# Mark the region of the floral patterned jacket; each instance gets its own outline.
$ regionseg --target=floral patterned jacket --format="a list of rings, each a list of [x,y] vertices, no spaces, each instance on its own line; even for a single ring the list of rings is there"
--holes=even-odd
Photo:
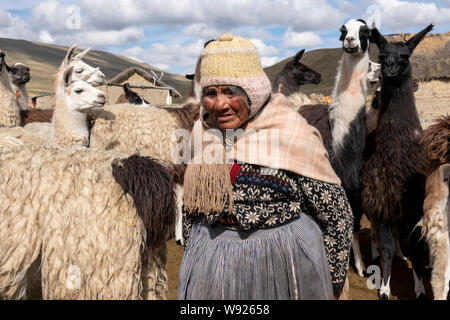
[[[315,220],[321,228],[323,236],[334,292],[339,293],[342,289],[347,276],[353,225],[353,217],[350,205],[344,190],[341,186],[322,182],[304,177],[288,171],[267,168],[249,164],[242,165],[233,182],[233,196],[235,208],[235,216],[238,223],[238,228],[247,231],[258,228],[270,228],[279,226],[297,217],[301,214],[307,214]],[[184,244],[187,245],[191,228],[196,216],[189,215],[183,209],[183,232]],[[228,213],[226,209],[221,213],[207,215],[210,226],[216,224]]]

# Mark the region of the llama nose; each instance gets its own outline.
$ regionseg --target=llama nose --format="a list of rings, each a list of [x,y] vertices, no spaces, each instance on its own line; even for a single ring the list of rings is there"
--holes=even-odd
[[[106,96],[103,94],[98,94],[98,101],[105,102],[106,102]]]
[[[347,36],[346,39],[348,42],[351,42],[355,40],[356,39],[352,36]]]

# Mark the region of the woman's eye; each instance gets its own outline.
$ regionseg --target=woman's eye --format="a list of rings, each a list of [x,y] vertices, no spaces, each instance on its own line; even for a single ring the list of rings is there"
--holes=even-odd
[[[214,97],[216,96],[216,92],[214,91],[206,91],[205,94],[206,97]]]
[[[224,90],[223,89],[222,94],[227,96],[228,98],[232,98],[234,95],[232,91],[227,89],[228,90]]]

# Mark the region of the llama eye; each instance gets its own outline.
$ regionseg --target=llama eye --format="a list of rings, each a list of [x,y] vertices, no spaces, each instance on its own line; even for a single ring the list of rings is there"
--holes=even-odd
[[[83,69],[78,69],[74,71],[77,73],[82,73],[83,71]]]
[[[342,41],[344,40],[347,34],[347,32],[348,32],[346,27],[344,26],[342,26],[339,31],[341,32],[341,36],[340,36],[339,40]]]
[[[74,91],[75,93],[80,94],[85,90],[82,89],[78,89]]]

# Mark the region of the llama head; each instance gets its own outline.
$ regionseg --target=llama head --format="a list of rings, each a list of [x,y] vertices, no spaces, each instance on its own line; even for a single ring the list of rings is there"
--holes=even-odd
[[[369,83],[369,84],[373,85],[379,82],[381,75],[381,65],[372,61],[369,61],[368,73],[367,74],[367,79]]]
[[[369,46],[369,40],[371,31],[364,20],[360,19],[351,19],[345,24],[340,28],[341,35],[339,40],[343,42],[343,50],[347,53],[353,55],[359,55],[364,54],[367,50]]]
[[[82,61],[82,59],[91,49],[91,47],[75,55],[76,48],[77,50],[77,46],[75,43],[68,51],[62,63],[61,67],[67,69],[70,67],[74,67],[73,80],[87,79],[85,81],[92,85],[100,85],[106,83],[106,79],[104,74],[98,69],[100,68],[95,68]]]
[[[130,104],[139,105],[147,104],[141,96],[135,92],[131,90],[128,83],[126,83],[123,85],[123,89],[125,94],[125,98],[128,100]]]
[[[11,82],[16,85],[23,85],[29,82],[31,78],[30,73],[30,68],[27,66],[21,63],[14,63],[10,68],[10,74]]]
[[[305,51],[304,49],[298,52],[295,56],[293,60],[285,66],[289,69],[289,70],[295,77],[296,81],[299,85],[304,84],[319,84],[321,81],[321,75],[317,72],[305,65],[300,62],[300,61]]]
[[[430,25],[410,39],[405,42],[395,42],[389,43],[379,32],[375,27],[372,31],[371,40],[379,47],[379,58],[381,65],[381,72],[383,77],[388,78],[401,78],[403,74],[410,71],[410,64],[409,59],[415,48],[429,31],[433,29],[433,24]]]
[[[91,108],[96,107],[102,107],[106,102],[106,98],[103,92],[95,88],[91,85],[86,82],[84,78],[77,80],[73,80],[74,67],[70,67],[64,72],[63,79],[63,85],[65,96],[66,105],[70,110],[77,111],[85,111]]]

